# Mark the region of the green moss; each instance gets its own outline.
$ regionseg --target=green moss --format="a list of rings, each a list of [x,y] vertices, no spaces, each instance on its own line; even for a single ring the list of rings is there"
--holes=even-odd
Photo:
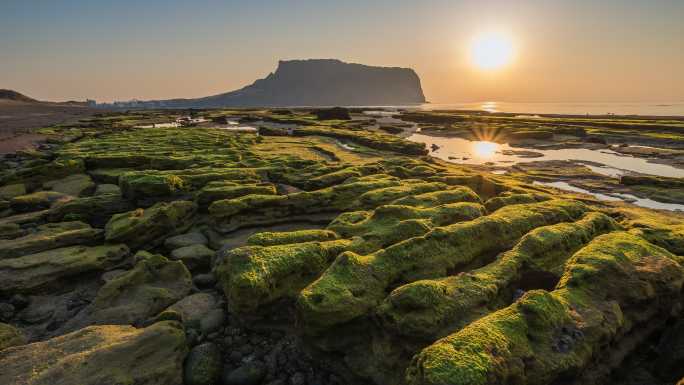
[[[76,276],[86,273],[100,273],[121,263],[130,250],[123,244],[87,247],[83,246],[73,246],[54,249],[10,259],[0,259],[0,293],[4,294],[25,293],[31,294],[50,289],[63,287]]]
[[[306,285],[315,279],[334,259],[341,252],[352,242],[348,240],[336,240],[323,242],[311,242],[271,246],[246,246],[232,250],[225,257],[220,260],[215,269],[216,274],[223,287],[225,293],[231,301],[231,305],[238,311],[244,313],[256,310],[259,306],[270,303],[280,298],[294,296]]]
[[[329,241],[338,238],[337,234],[334,231],[313,229],[314,230],[302,230],[290,232],[263,232],[252,235],[247,240],[247,245],[258,246],[268,246],[283,245],[297,243],[317,241]]]
[[[412,281],[416,279],[438,277],[471,263],[479,257],[506,249],[531,230],[537,227],[576,219],[586,211],[587,207],[580,203],[572,201],[553,200],[534,204],[508,206],[491,215],[466,222],[435,228],[424,236],[412,238],[366,256],[346,253],[340,256],[318,280],[303,290],[297,300],[302,316],[312,331],[348,321],[366,314],[383,299],[388,285]]]
[[[0,351],[15,346],[23,345],[27,343],[27,339],[20,330],[8,324],[4,323],[0,323]]]
[[[467,187],[462,187],[458,187],[450,188],[449,189],[408,196],[395,200],[392,204],[399,205],[404,205],[418,207],[433,207],[449,203],[464,202],[472,202],[481,203],[480,197]]]
[[[136,256],[138,260],[133,269],[113,279],[100,288],[94,300],[85,311],[87,315],[84,324],[129,324],[138,325],[152,317],[189,294],[192,286],[190,273],[183,263],[179,261],[171,261],[161,255],[145,254]]]
[[[15,197],[28,194],[27,193],[25,184],[21,183],[12,184],[0,187],[0,199],[11,199]]]
[[[684,225],[673,225],[668,227],[657,226],[653,227],[642,227],[631,230],[631,232],[644,238],[650,242],[666,249],[672,253],[680,256],[684,256]]]
[[[54,203],[71,199],[65,194],[53,191],[40,191],[29,194],[15,197],[10,200],[10,207],[17,212],[24,212],[35,211],[50,208]]]
[[[431,208],[417,208],[399,205],[389,205],[381,206],[372,211],[346,212],[337,217],[327,228],[346,238],[358,237],[362,241],[355,243],[353,251],[364,254],[373,252],[409,238],[423,235],[435,227],[474,219],[484,214],[484,208],[477,203],[459,202]]]
[[[333,213],[359,206],[359,197],[366,192],[386,187],[398,185],[400,182],[392,178],[370,178],[366,180],[359,180],[331,187],[310,192],[298,192],[285,195],[248,195],[232,199],[216,201],[209,206],[209,212],[217,227],[225,231],[229,231],[242,227],[260,224],[271,224],[291,220],[293,216],[323,213]]]
[[[543,195],[531,193],[510,193],[495,197],[490,199],[485,202],[485,206],[489,212],[494,212],[500,208],[508,205],[530,203],[545,201],[551,197]]]
[[[677,301],[684,279],[684,272],[672,254],[638,237],[625,232],[613,232],[596,238],[572,257],[556,290],[550,293],[539,291],[529,292],[510,307],[497,311],[436,342],[416,355],[406,373],[407,384],[486,384],[553,383],[567,377],[569,373],[582,377],[582,371],[605,353],[610,361],[610,351],[603,351],[643,322],[655,322],[670,313],[672,304]],[[649,334],[634,334],[635,340],[629,343],[631,347],[637,346],[635,342],[644,340]]]
[[[124,242],[134,249],[149,249],[161,243],[166,237],[182,233],[191,227],[193,223],[193,217],[197,207],[193,202],[185,201],[175,201],[170,203],[159,203],[145,210],[140,209],[120,214],[114,214],[105,227],[105,239],[110,242]]]
[[[22,255],[35,253],[55,248],[69,246],[79,244],[92,244],[101,240],[102,230],[92,228],[86,224],[81,222],[64,222],[60,223],[51,223],[38,226],[35,231],[22,237],[17,238],[3,242],[0,246],[0,259],[5,258],[14,258]]]
[[[211,182],[209,183],[197,193],[196,198],[197,202],[200,207],[206,207],[215,201],[228,199],[232,199],[247,195],[276,195],[276,189],[274,185],[270,183],[252,184],[221,181],[222,182]]]
[[[56,203],[50,210],[48,216],[51,221],[57,221],[68,220],[72,218],[87,222],[94,226],[103,227],[110,219],[112,215],[125,212],[134,209],[133,204],[129,201],[122,198],[120,194],[105,194],[96,196],[74,199]]]
[[[534,229],[520,240],[514,248],[502,254],[493,262],[486,266],[463,274],[431,280],[421,280],[404,285],[392,291],[377,310],[383,321],[383,326],[403,335],[428,339],[434,339],[459,329],[476,319],[508,304],[514,295],[513,290],[520,286],[520,280],[529,273],[546,273],[550,276],[560,277],[566,260],[575,252],[597,235],[617,229],[617,224],[604,214],[592,212],[584,215],[580,220],[570,223],[561,223]]]

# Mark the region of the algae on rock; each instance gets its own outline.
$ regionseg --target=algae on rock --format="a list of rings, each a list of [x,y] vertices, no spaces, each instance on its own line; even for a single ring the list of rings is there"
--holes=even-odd
[[[162,243],[167,237],[185,232],[193,225],[193,217],[197,207],[195,203],[188,201],[174,201],[169,203],[161,202],[147,209],[139,209],[125,213],[114,215],[105,227],[105,239],[109,242],[124,242],[132,249],[149,249]]]
[[[184,330],[178,323],[168,321],[154,324],[146,328],[138,329],[131,326],[120,326],[110,325],[89,327],[45,341],[0,350],[0,383],[7,384],[57,385],[81,384],[86,385],[121,384],[158,385],[182,385],[182,366],[187,350]]]

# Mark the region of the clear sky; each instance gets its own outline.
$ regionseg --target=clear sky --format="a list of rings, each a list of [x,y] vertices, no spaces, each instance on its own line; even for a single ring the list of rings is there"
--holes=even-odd
[[[273,71],[279,59],[312,58],[336,58],[346,61],[374,65],[412,67],[420,75],[427,99],[434,102],[450,103],[487,100],[508,101],[684,101],[684,0],[526,0],[472,1],[446,0],[244,1],[184,0],[0,0],[0,88],[11,88],[40,99],[53,100],[94,98],[100,101],[206,96],[239,88]],[[477,36],[493,32],[507,36],[512,43],[514,55],[512,62],[495,71],[484,71],[471,64],[470,45]]]

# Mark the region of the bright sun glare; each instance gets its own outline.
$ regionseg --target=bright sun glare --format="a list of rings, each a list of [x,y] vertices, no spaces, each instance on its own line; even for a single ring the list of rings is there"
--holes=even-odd
[[[476,156],[482,158],[488,158],[493,156],[498,148],[498,144],[493,142],[485,141],[477,141],[473,143],[473,151]]]
[[[513,55],[513,45],[510,39],[504,35],[491,33],[489,34],[481,35],[472,42],[471,51],[471,58],[475,66],[483,70],[494,70],[502,68],[511,62]]]

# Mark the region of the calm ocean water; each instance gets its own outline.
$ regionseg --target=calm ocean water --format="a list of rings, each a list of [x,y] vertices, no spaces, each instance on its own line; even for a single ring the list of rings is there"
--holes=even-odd
[[[434,103],[421,105],[419,108],[428,110],[449,109],[457,109],[482,110],[492,112],[506,112],[530,114],[545,114],[604,115],[608,114],[625,115],[670,116],[684,116],[684,102],[660,103],[550,103],[522,103],[500,102],[480,102],[476,103],[444,104]]]

